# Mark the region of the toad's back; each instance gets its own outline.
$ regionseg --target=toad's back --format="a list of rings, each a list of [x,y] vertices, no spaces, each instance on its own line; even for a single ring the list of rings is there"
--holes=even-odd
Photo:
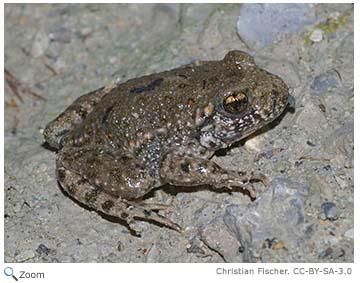
[[[267,77],[268,73],[258,68],[253,62],[251,57],[246,54],[239,56],[232,56],[230,52],[223,60],[203,62],[168,71],[130,80],[118,86],[105,95],[92,111],[68,136],[66,140],[83,144],[90,143],[112,144],[112,146],[120,147],[138,143],[155,138],[163,144],[180,143],[184,140],[191,139],[196,135],[197,127],[204,117],[212,111],[214,106],[219,102],[219,93],[229,90],[236,85],[242,84],[250,86],[256,80]]]

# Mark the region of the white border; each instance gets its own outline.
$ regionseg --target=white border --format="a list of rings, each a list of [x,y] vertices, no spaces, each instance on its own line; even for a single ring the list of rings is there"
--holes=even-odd
[[[45,279],[37,279],[38,281],[47,282],[63,282],[67,280],[71,282],[156,282],[177,282],[186,280],[193,282],[200,282],[227,281],[248,282],[256,280],[271,282],[287,282],[290,280],[294,282],[302,282],[305,280],[313,280],[317,282],[336,282],[340,280],[352,280],[359,274],[355,264],[318,264],[314,263],[294,264],[290,263],[286,264],[192,264],[130,264],[122,263],[112,264],[108,263],[98,264],[93,263],[59,264],[48,264],[44,263],[38,264],[4,264],[4,219],[2,218],[1,233],[0,238],[2,244],[0,248],[1,266],[0,282],[15,282],[12,278],[3,276],[3,271],[5,266],[13,266],[15,273],[18,277],[20,269],[29,272],[45,272]],[[312,268],[347,268],[351,267],[353,271],[353,276],[337,275],[320,275],[316,276],[304,275],[298,276],[294,275],[284,276],[271,275],[267,276],[255,275],[217,275],[216,270],[223,267],[228,268],[247,268],[256,270],[261,267],[268,268],[287,268],[291,273],[294,268],[304,268],[308,270]],[[1,199],[0,206],[2,215],[4,215],[4,106],[4,100],[1,100],[1,114],[3,118],[0,123],[0,128],[2,132],[0,159],[0,164],[2,169],[0,173],[1,186],[0,195]],[[360,77],[358,45],[359,43],[358,30],[356,30],[354,36],[355,52],[355,66],[354,75],[356,79]],[[359,115],[354,115],[355,123],[355,149],[359,147],[358,131],[359,119]],[[357,190],[360,176],[355,173],[355,178],[354,182],[355,190],[355,201],[358,205],[360,194]],[[354,27],[357,28],[360,23],[358,19],[360,15],[359,4],[355,3]],[[1,64],[4,64],[4,20],[1,23],[3,34],[1,38],[3,47],[1,51]],[[355,263],[359,264],[359,253],[357,250],[359,246],[355,240]],[[355,206],[355,226],[359,225],[359,210]],[[355,153],[355,168],[359,169],[359,159]],[[354,80],[354,93],[357,93],[358,87],[357,79]],[[355,112],[359,107],[359,102],[355,94]],[[294,1],[291,3],[313,3],[313,1]],[[201,1],[198,3],[218,3],[219,1]],[[359,229],[355,228],[355,239],[358,239]],[[23,3],[27,1],[10,1],[6,3]],[[336,3],[353,3],[353,1],[336,1]],[[0,9],[4,19],[4,2]],[[152,3],[148,1],[135,1],[132,3]],[[268,1],[266,2],[285,3],[289,3],[286,1]],[[220,1],[226,3],[237,3],[237,1]],[[256,3],[256,1],[241,1],[244,3]],[[317,3],[327,3],[333,1],[317,1]],[[167,3],[173,1],[158,1],[158,3]],[[1,79],[1,86],[4,90],[4,81]],[[36,1],[36,3],[48,3],[45,1]],[[190,1],[180,1],[183,3],[193,3]],[[97,3],[97,1],[87,1],[90,3]],[[64,1],[56,1],[60,3],[67,3]],[[82,1],[76,1],[75,3],[82,3]]]

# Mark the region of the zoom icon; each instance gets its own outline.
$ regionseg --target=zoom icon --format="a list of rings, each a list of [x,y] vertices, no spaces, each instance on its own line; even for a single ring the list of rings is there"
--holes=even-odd
[[[5,275],[11,277],[16,281],[18,281],[18,278],[14,275],[14,271],[12,267],[5,267],[4,272]]]

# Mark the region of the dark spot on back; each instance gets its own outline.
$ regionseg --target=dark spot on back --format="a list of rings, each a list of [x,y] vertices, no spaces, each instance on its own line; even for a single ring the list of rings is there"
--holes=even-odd
[[[188,79],[188,77],[187,76],[182,74],[178,74],[179,77],[186,79]]]
[[[205,89],[206,87],[207,82],[208,81],[204,80],[203,81],[202,89]]]
[[[113,105],[107,108],[106,109],[104,114],[102,118],[102,122],[100,123],[104,124],[106,121],[113,108]]]
[[[153,81],[149,84],[145,86],[137,87],[134,88],[130,90],[130,93],[134,93],[139,94],[139,93],[151,91],[155,89],[155,88],[160,86],[164,79],[162,78],[160,78]]]

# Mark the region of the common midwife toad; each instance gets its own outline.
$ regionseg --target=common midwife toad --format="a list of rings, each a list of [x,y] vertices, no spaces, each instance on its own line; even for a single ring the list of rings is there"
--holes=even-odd
[[[262,176],[223,169],[211,160],[214,152],[244,138],[270,122],[280,115],[288,103],[288,88],[280,78],[258,67],[251,56],[241,51],[230,51],[223,60],[203,62],[131,80],[111,88],[101,88],[80,97],[53,121],[49,123],[44,131],[44,136],[49,145],[58,150],[56,164],[58,181],[67,193],[80,202],[103,213],[121,218],[133,225],[135,219],[147,219],[180,231],[178,225],[157,212],[168,207],[164,205],[144,203],[141,198],[153,189],[167,183],[177,186],[192,186],[209,184],[215,188],[223,188],[244,187],[251,180],[266,181]]]

